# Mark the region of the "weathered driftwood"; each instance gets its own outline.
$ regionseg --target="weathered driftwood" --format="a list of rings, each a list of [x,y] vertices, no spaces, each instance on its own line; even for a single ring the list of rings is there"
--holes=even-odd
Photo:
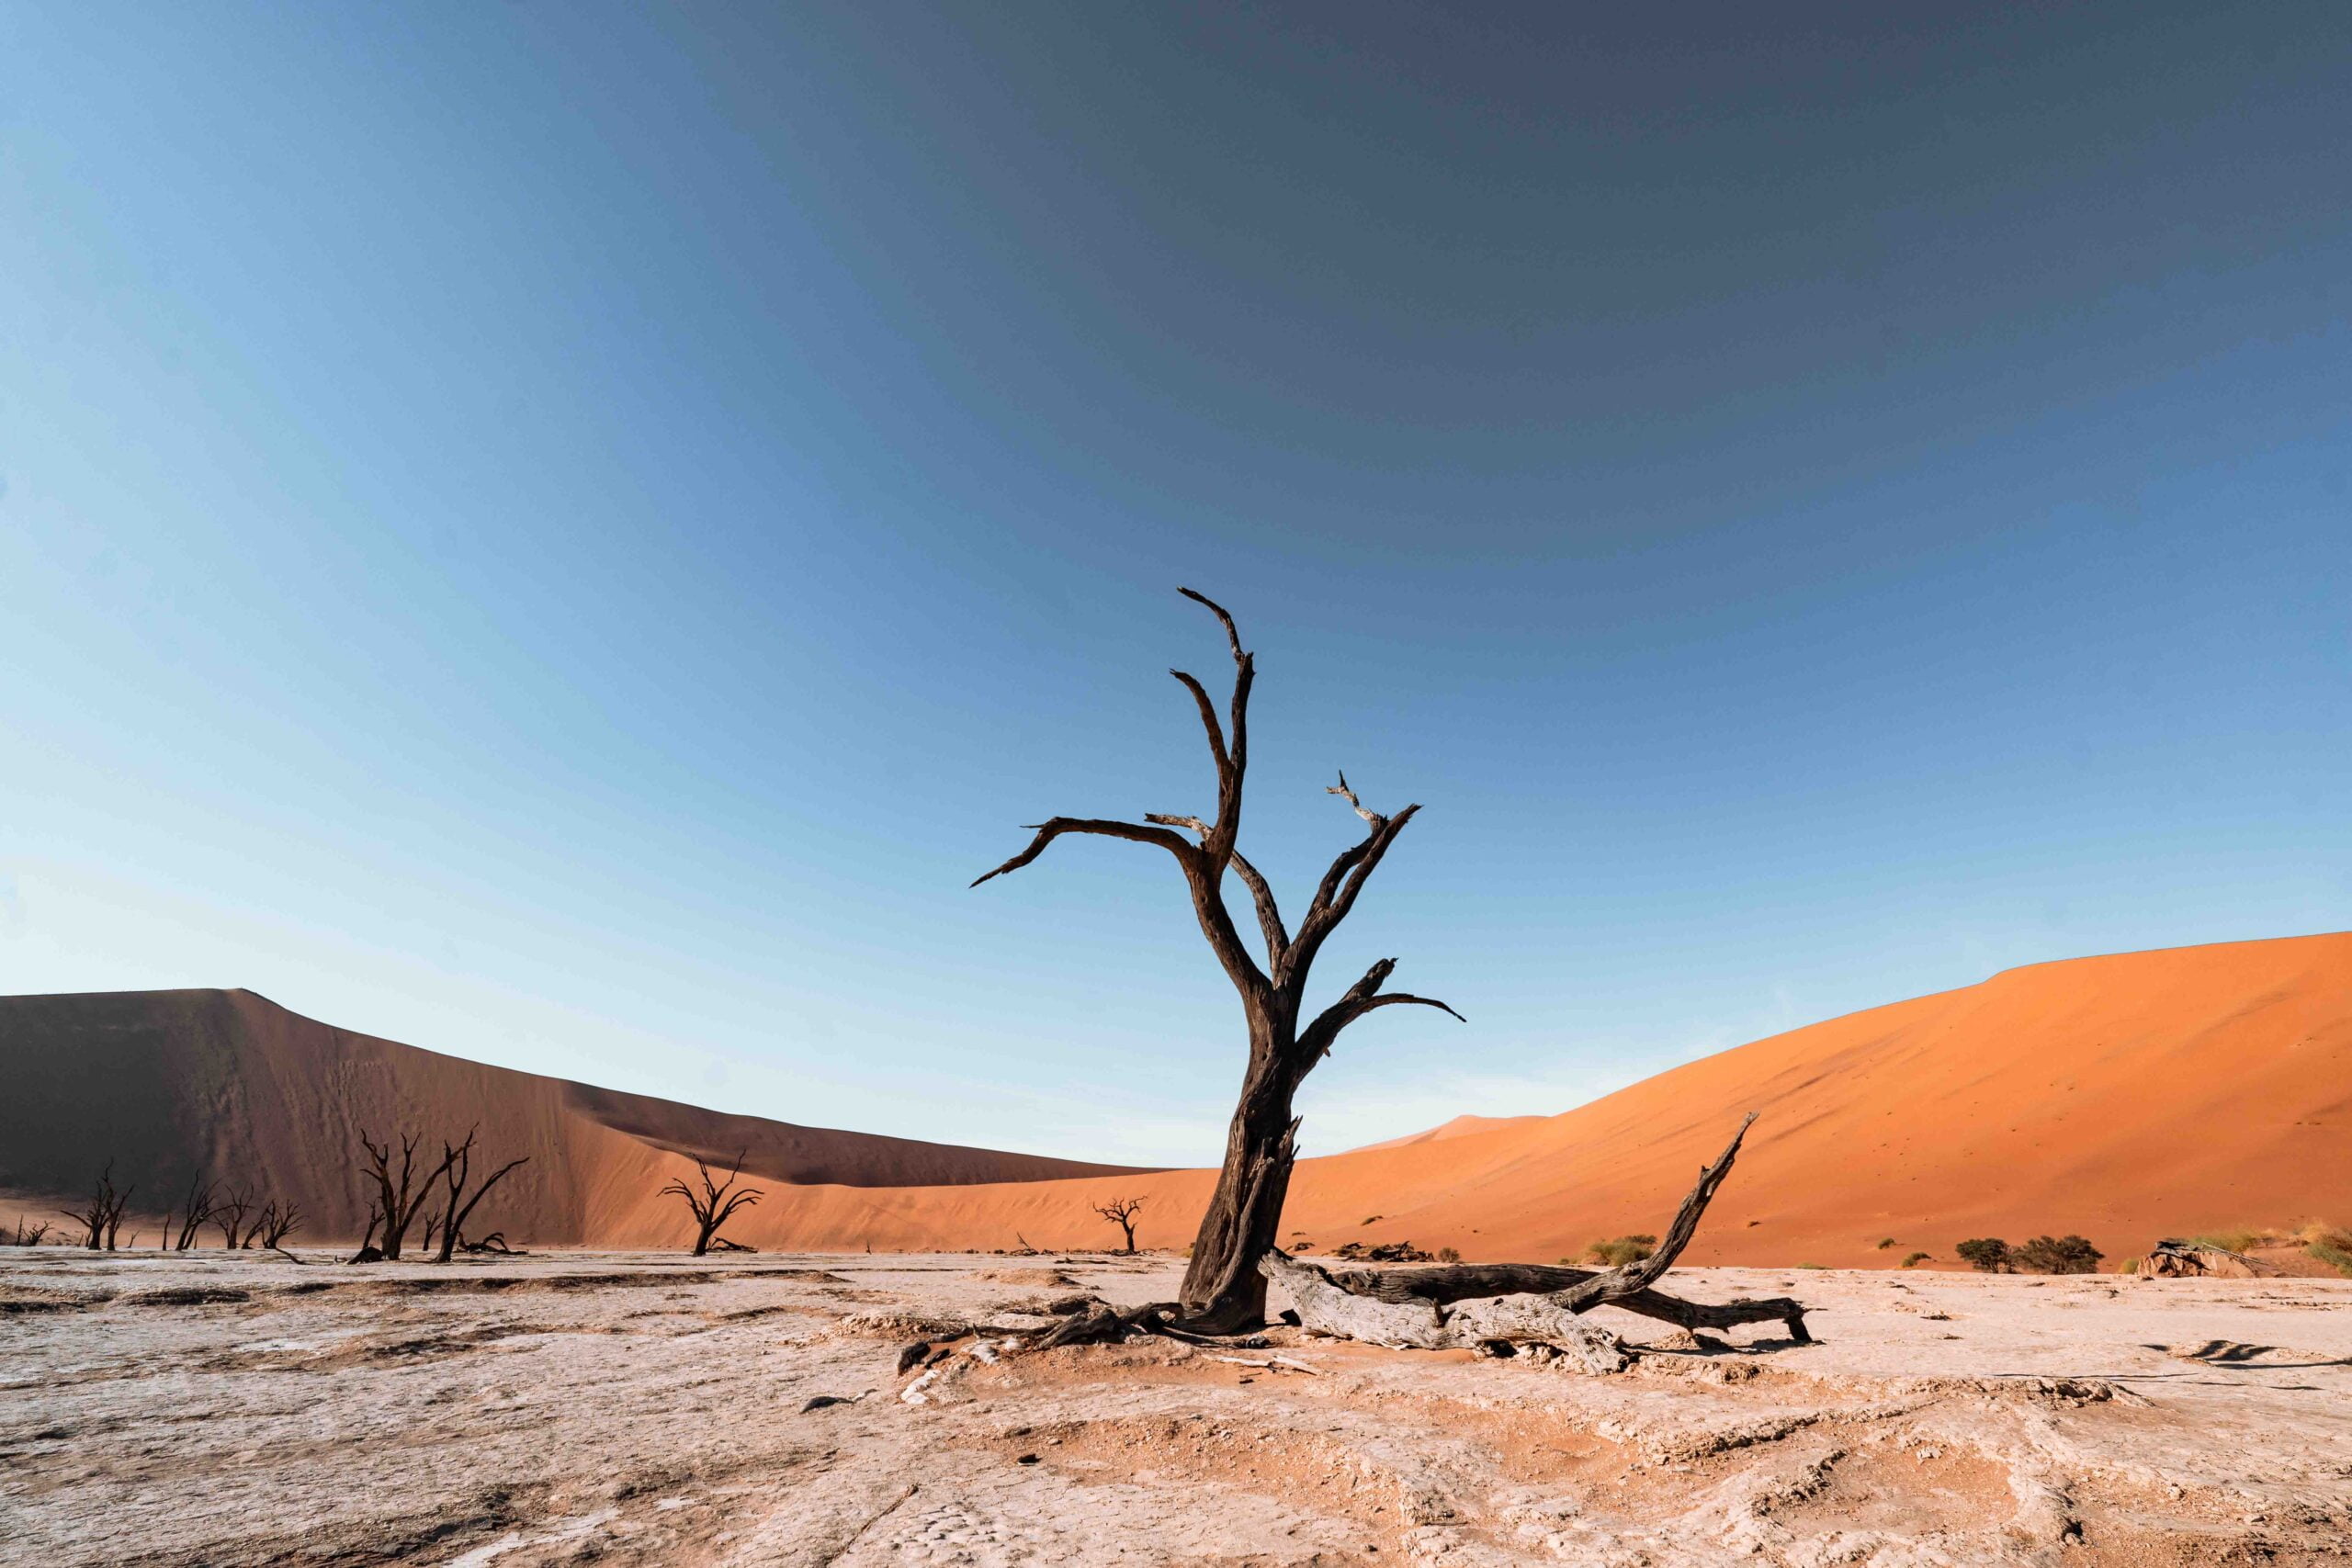
[[[1605,1335],[1577,1320],[1598,1305],[1611,1305],[1695,1330],[1768,1321],[1781,1321],[1794,1342],[1810,1342],[1803,1306],[1792,1299],[1741,1300],[1716,1304],[1684,1302],[1650,1288],[1691,1241],[1705,1209],[1729,1171],[1755,1114],[1750,1113],[1717,1160],[1704,1168],[1652,1257],[1609,1271],[1512,1264],[1330,1272],[1271,1247],[1259,1261],[1261,1272],[1283,1285],[1295,1300],[1303,1326],[1314,1331],[1405,1348],[1472,1348],[1491,1340],[1576,1347],[1572,1353],[1592,1364],[1611,1359]]]

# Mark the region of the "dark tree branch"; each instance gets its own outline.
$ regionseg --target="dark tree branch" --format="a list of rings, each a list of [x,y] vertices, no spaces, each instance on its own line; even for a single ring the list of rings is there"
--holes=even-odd
[[[1269,970],[1280,968],[1290,944],[1290,940],[1283,920],[1273,891],[1265,878],[1248,860],[1237,852],[1229,863],[1250,891],[1261,932],[1266,942]]]
[[[1391,817],[1369,811],[1358,805],[1355,809],[1373,826],[1366,838],[1338,855],[1322,877],[1276,982],[1288,984],[1294,976],[1302,978],[1329,935],[1346,919],[1363,886],[1400,832],[1420,807],[1411,804]],[[1352,803],[1357,798],[1344,784],[1326,792],[1343,795]]]
[[[1211,747],[1213,758],[1220,781],[1231,771],[1231,764],[1223,730],[1217,716],[1213,701],[1200,682],[1185,671],[1171,669],[1170,673],[1186,687],[1194,699]]]
[[[1057,817],[1034,826],[1037,835],[1024,851],[969,884],[975,887],[992,878],[1020,869],[1035,861],[1051,842],[1064,834],[1074,833],[1115,838],[1159,846],[1170,852],[1190,872],[1194,850],[1176,834],[1154,828],[1107,819],[1080,819]]]
[[[1190,588],[1180,588],[1180,593],[1211,610],[1226,631],[1236,673],[1225,738],[1220,741],[1206,693],[1191,677],[1179,674],[1198,699],[1217,761],[1219,785],[1218,807],[1215,828],[1204,839],[1203,850],[1216,878],[1233,855],[1239,829],[1243,789],[1248,761],[1248,703],[1254,678],[1254,658],[1242,649],[1234,619],[1221,605]]]
[[[1435,1008],[1464,1022],[1461,1015],[1442,1001],[1403,993],[1381,993],[1378,989],[1396,967],[1396,958],[1381,959],[1336,1002],[1325,1010],[1298,1035],[1303,1070],[1329,1051],[1340,1031],[1370,1011],[1388,1005],[1419,1005]]]
[[[1714,1164],[1702,1168],[1696,1185],[1684,1200],[1658,1247],[1650,1257],[1600,1274],[1562,1294],[1558,1300],[1571,1311],[1580,1313],[1606,1302],[1613,1302],[1648,1289],[1669,1268],[1694,1235],[1703,1213],[1730,1170],[1747,1133],[1758,1115],[1750,1111]]]
[[[1189,587],[1179,587],[1180,594],[1208,608],[1216,617],[1227,635],[1230,653],[1238,668],[1246,663],[1252,658],[1241,647],[1236,624],[1229,613],[1214,601]]]

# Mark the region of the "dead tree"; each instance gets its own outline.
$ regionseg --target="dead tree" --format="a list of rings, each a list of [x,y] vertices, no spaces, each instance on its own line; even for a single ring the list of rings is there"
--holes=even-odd
[[[1188,1328],[1217,1334],[1254,1327],[1263,1317],[1265,1282],[1255,1265],[1274,1245],[1293,1163],[1296,1122],[1291,1109],[1295,1090],[1348,1025],[1380,1007],[1417,1004],[1461,1016],[1436,999],[1382,989],[1396,962],[1382,958],[1329,1006],[1310,1015],[1305,1001],[1310,970],[1322,946],[1352,909],[1363,888],[1419,806],[1385,815],[1364,807],[1343,775],[1326,792],[1342,797],[1366,825],[1365,836],[1331,861],[1295,931],[1286,925],[1270,884],[1237,848],[1248,759],[1247,709],[1255,667],[1228,613],[1200,592],[1179,590],[1218,617],[1236,671],[1226,723],[1202,682],[1183,671],[1170,671],[1197,706],[1217,778],[1216,818],[1146,812],[1142,822],[1056,817],[1034,827],[1035,836],[1023,852],[975,881],[973,886],[1031,863],[1057,838],[1069,834],[1101,836],[1156,846],[1172,855],[1185,879],[1199,929],[1241,999],[1248,1034],[1249,1057],[1219,1178],[1198,1234],[1180,1295]],[[1238,931],[1224,899],[1228,870],[1249,888],[1265,950],[1262,967]]]
[[[397,1163],[390,1137],[379,1145],[362,1133],[358,1138],[365,1154],[360,1163],[363,1177],[376,1187],[375,1207],[380,1219],[382,1239],[377,1245],[383,1260],[397,1261],[401,1258],[406,1235],[435,1183],[444,1175],[449,1156],[446,1145],[444,1161],[429,1168],[422,1168],[415,1157],[424,1134],[402,1130],[397,1133],[399,1145]]]
[[[1693,1238],[1703,1213],[1731,1168],[1754,1114],[1750,1113],[1716,1161],[1703,1168],[1654,1254],[1608,1271],[1510,1264],[1329,1272],[1271,1248],[1259,1266],[1291,1293],[1305,1328],[1337,1336],[1414,1348],[1472,1348],[1498,1340],[1543,1343],[1571,1350],[1594,1371],[1614,1371],[1624,1356],[1612,1338],[1577,1321],[1596,1306],[1611,1305],[1694,1331],[1758,1322],[1781,1321],[1793,1342],[1809,1343],[1803,1305],[1788,1297],[1713,1304],[1684,1302],[1652,1289]]]
[[[80,1210],[64,1212],[64,1217],[73,1221],[84,1233],[83,1246],[89,1250],[116,1250],[116,1242],[125,1207],[135,1187],[117,1190],[111,1179],[112,1164],[110,1160],[99,1178],[86,1204]]]
[[[738,1209],[755,1205],[763,1194],[763,1190],[748,1188],[733,1190],[748,1150],[741,1152],[725,1182],[715,1182],[706,1162],[697,1159],[700,1190],[690,1188],[679,1178],[659,1190],[662,1194],[676,1193],[687,1202],[698,1230],[692,1255],[704,1257],[710,1250],[720,1229]]]
[[[498,1181],[528,1161],[528,1156],[514,1159],[487,1176],[469,1197],[466,1191],[477,1129],[469,1129],[464,1142],[453,1147],[445,1144],[445,1156],[440,1169],[447,1200],[440,1224],[437,1262],[451,1262],[454,1249],[460,1244],[461,1227],[475,1207]]]
[[[252,1209],[253,1195],[249,1188],[236,1188],[231,1190],[215,1203],[212,1214],[213,1221],[222,1232],[224,1248],[236,1251],[244,1236],[244,1218]]]
[[[254,1228],[249,1234],[249,1241],[257,1235],[262,1247],[280,1251],[283,1241],[300,1228],[302,1219],[299,1206],[291,1203],[281,1204],[273,1200],[265,1203]]]
[[[211,1219],[215,1204],[215,1189],[200,1172],[193,1178],[176,1233],[172,1230],[170,1215],[167,1211],[165,1235],[173,1239],[174,1250],[184,1251],[190,1249],[197,1242],[200,1226]]]
[[[1143,1198],[1125,1197],[1114,1199],[1106,1203],[1093,1206],[1093,1212],[1104,1219],[1119,1224],[1125,1235],[1125,1251],[1128,1256],[1135,1253],[1135,1216],[1146,1203]]]
[[[372,1263],[385,1260],[386,1255],[376,1244],[377,1232],[381,1223],[382,1212],[379,1202],[371,1199],[368,1222],[359,1248],[347,1262],[355,1264]]]

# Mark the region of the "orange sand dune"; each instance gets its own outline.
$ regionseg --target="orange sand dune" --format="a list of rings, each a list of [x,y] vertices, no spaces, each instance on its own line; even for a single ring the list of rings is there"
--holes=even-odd
[[[1319,1246],[1405,1239],[1479,1258],[1554,1258],[1602,1235],[1660,1229],[1690,1179],[1750,1108],[1762,1115],[1690,1259],[1698,1262],[1856,1265],[1894,1262],[1916,1248],[1945,1258],[1964,1235],[2080,1232],[2116,1257],[2181,1230],[2352,1212],[2352,932],[2073,960],[2011,970],[1976,986],[1860,1012],[1721,1053],[1553,1118],[1464,1119],[1396,1143],[1300,1163],[1284,1227]],[[1212,1179],[1207,1170],[1139,1172],[785,1126],[477,1066],[311,1023],[243,992],[0,998],[0,1066],[21,1091],[0,1106],[0,1188],[54,1193],[107,1151],[158,1166],[200,1158],[315,1203],[322,1236],[359,1228],[343,1151],[349,1122],[483,1122],[485,1142],[535,1156],[494,1224],[540,1243],[668,1246],[683,1232],[675,1201],[655,1193],[692,1152],[751,1146],[769,1195],[729,1233],[757,1245],[820,1249],[1102,1247],[1116,1235],[1089,1207],[1115,1193],[1145,1198],[1138,1242],[1166,1247],[1189,1241]]]
[[[1526,1114],[1510,1117],[1488,1117],[1463,1113],[1435,1127],[1413,1134],[1364,1145],[1355,1152],[1397,1148],[1524,1126],[1548,1120],[1541,1114]]]
[[[1762,1114],[1689,1258],[1693,1262],[1860,1265],[1894,1263],[1915,1249],[1949,1260],[1954,1242],[1971,1235],[2080,1232],[2117,1258],[2180,1230],[2324,1215],[2352,1219],[2352,932],[2072,960],[2010,970],[1981,984],[1817,1023],[1684,1066],[1560,1116],[1301,1162],[1283,1225],[1319,1246],[1405,1239],[1480,1258],[1548,1259],[1571,1254],[1597,1236],[1661,1229],[1692,1178],[1751,1108]],[[1087,1206],[1115,1191],[1147,1198],[1138,1241],[1166,1247],[1188,1241],[1208,1190],[1209,1172],[1175,1170],[1145,1177],[923,1190],[801,1189],[763,1211],[756,1230],[768,1243],[814,1247],[1011,1246],[1016,1233],[1036,1246],[1102,1246],[1108,1237]]]

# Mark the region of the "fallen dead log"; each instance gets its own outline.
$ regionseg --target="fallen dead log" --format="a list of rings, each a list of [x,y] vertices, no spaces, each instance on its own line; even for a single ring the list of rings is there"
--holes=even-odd
[[[1700,1304],[1667,1295],[1652,1288],[1692,1239],[1704,1211],[1727,1175],[1755,1115],[1749,1114],[1717,1160],[1703,1169],[1656,1251],[1647,1258],[1606,1271],[1510,1264],[1330,1272],[1271,1247],[1259,1262],[1260,1271],[1289,1290],[1304,1326],[1312,1331],[1405,1348],[1473,1348],[1490,1341],[1552,1344],[1599,1371],[1623,1364],[1611,1335],[1577,1320],[1593,1307],[1608,1304],[1694,1330],[1778,1320],[1796,1343],[1810,1343],[1803,1304],[1788,1298]]]

